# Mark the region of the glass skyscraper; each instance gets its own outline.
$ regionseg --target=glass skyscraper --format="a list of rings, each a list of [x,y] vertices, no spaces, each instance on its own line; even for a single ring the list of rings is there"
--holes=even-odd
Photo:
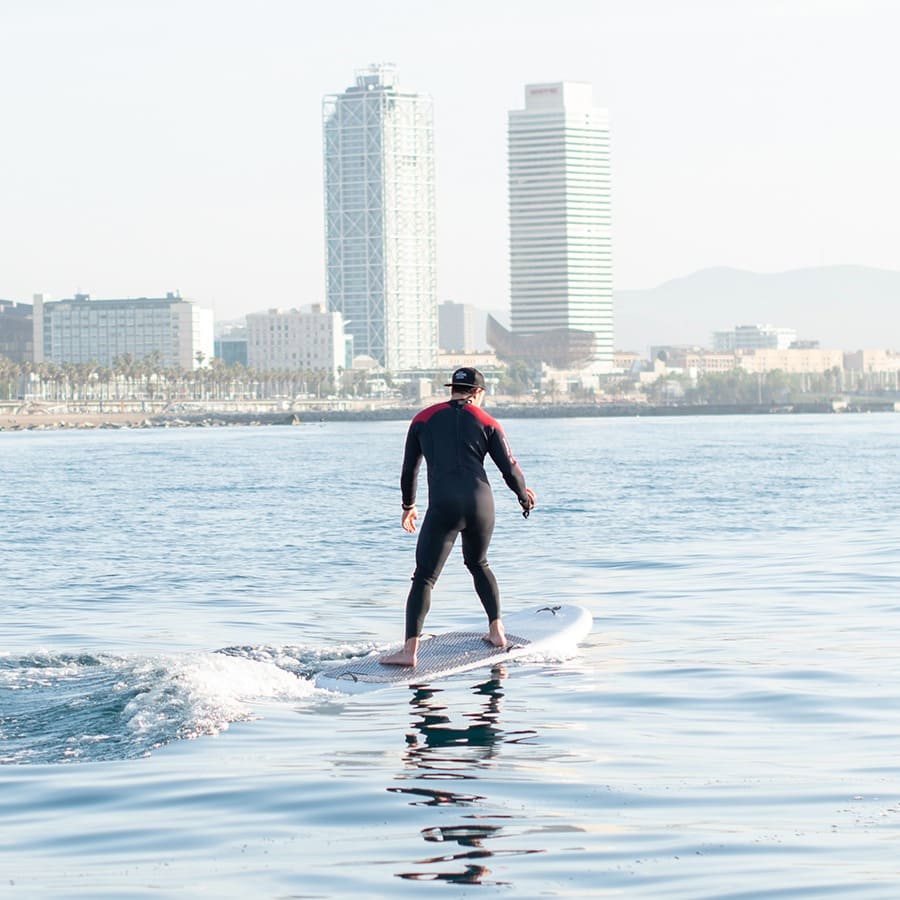
[[[596,363],[610,365],[613,357],[613,321],[609,133],[607,112],[594,107],[590,84],[563,82],[525,86],[525,109],[510,111],[508,123],[511,279],[511,327],[514,335],[537,337],[543,332],[559,346],[561,340],[569,347],[572,364]]]
[[[434,367],[436,361],[437,323],[434,164],[432,102],[429,96],[399,91],[394,67],[380,64],[358,72],[355,85],[341,93],[324,98],[324,130],[327,300],[329,311],[343,313],[346,331],[353,336],[354,353],[370,355],[390,370]]]

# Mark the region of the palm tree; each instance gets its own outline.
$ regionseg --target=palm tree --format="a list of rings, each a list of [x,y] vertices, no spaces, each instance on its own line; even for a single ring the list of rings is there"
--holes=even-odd
[[[9,359],[0,355],[0,384],[5,388],[6,400],[11,400],[13,380],[18,374],[18,367]]]
[[[134,395],[135,360],[133,355],[129,353],[125,353],[114,358],[113,363],[113,368],[116,375],[116,399],[124,399]],[[125,398],[121,398],[120,385],[124,388]]]
[[[223,396],[228,394],[228,383],[230,375],[228,367],[221,358],[212,358],[209,363],[209,371],[212,384],[214,399],[221,400]]]

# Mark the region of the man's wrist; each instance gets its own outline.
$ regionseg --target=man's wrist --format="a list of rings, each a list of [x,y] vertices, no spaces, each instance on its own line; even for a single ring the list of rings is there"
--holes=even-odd
[[[410,504],[402,504],[402,508],[404,511],[408,511],[416,507],[416,503],[412,503]]]

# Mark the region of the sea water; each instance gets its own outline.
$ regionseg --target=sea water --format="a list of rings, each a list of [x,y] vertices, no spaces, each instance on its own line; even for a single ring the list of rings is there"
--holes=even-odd
[[[593,633],[576,651],[351,698],[313,689],[310,676],[330,662],[398,642],[416,540],[400,529],[399,469],[405,422],[363,422],[289,427],[0,433],[0,604],[0,895],[14,897],[666,897],[900,897],[900,561],[900,416],[881,415],[509,420],[506,431],[539,502],[528,521],[495,472],[498,520],[490,558],[508,610],[549,602],[581,603],[596,617]],[[482,616],[457,549],[436,588],[428,630],[471,626]]]

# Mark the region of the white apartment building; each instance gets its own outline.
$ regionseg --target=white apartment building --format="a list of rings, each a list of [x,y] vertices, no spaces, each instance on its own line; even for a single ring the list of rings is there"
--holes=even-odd
[[[36,362],[63,364],[95,363],[107,367],[112,367],[118,357],[130,356],[138,361],[158,354],[160,365],[188,370],[199,367],[214,356],[213,311],[202,308],[171,291],[163,298],[143,298],[94,300],[87,294],[76,294],[75,298],[53,301],[43,294],[35,294],[33,302],[34,356]]]
[[[787,350],[797,341],[797,334],[794,329],[779,327],[768,324],[755,324],[751,325],[739,325],[730,331],[713,332],[713,348],[718,351],[738,351],[764,349]]]
[[[613,320],[609,130],[607,111],[594,107],[591,84],[562,82],[528,85],[525,89],[525,109],[510,111],[508,119],[511,292],[511,325],[513,334],[528,335],[564,328],[594,334],[593,360],[611,367],[613,360]]]
[[[328,310],[342,314],[356,354],[370,356],[390,370],[434,367],[438,343],[433,119],[431,97],[400,90],[393,65],[374,65],[356,74],[356,83],[341,94],[326,97],[323,105],[326,242],[326,285]]]
[[[314,305],[306,311],[275,309],[246,315],[248,368],[260,371],[328,371],[333,378],[337,378],[339,368],[345,364],[345,336],[342,316],[336,312],[326,312],[321,305]]]

